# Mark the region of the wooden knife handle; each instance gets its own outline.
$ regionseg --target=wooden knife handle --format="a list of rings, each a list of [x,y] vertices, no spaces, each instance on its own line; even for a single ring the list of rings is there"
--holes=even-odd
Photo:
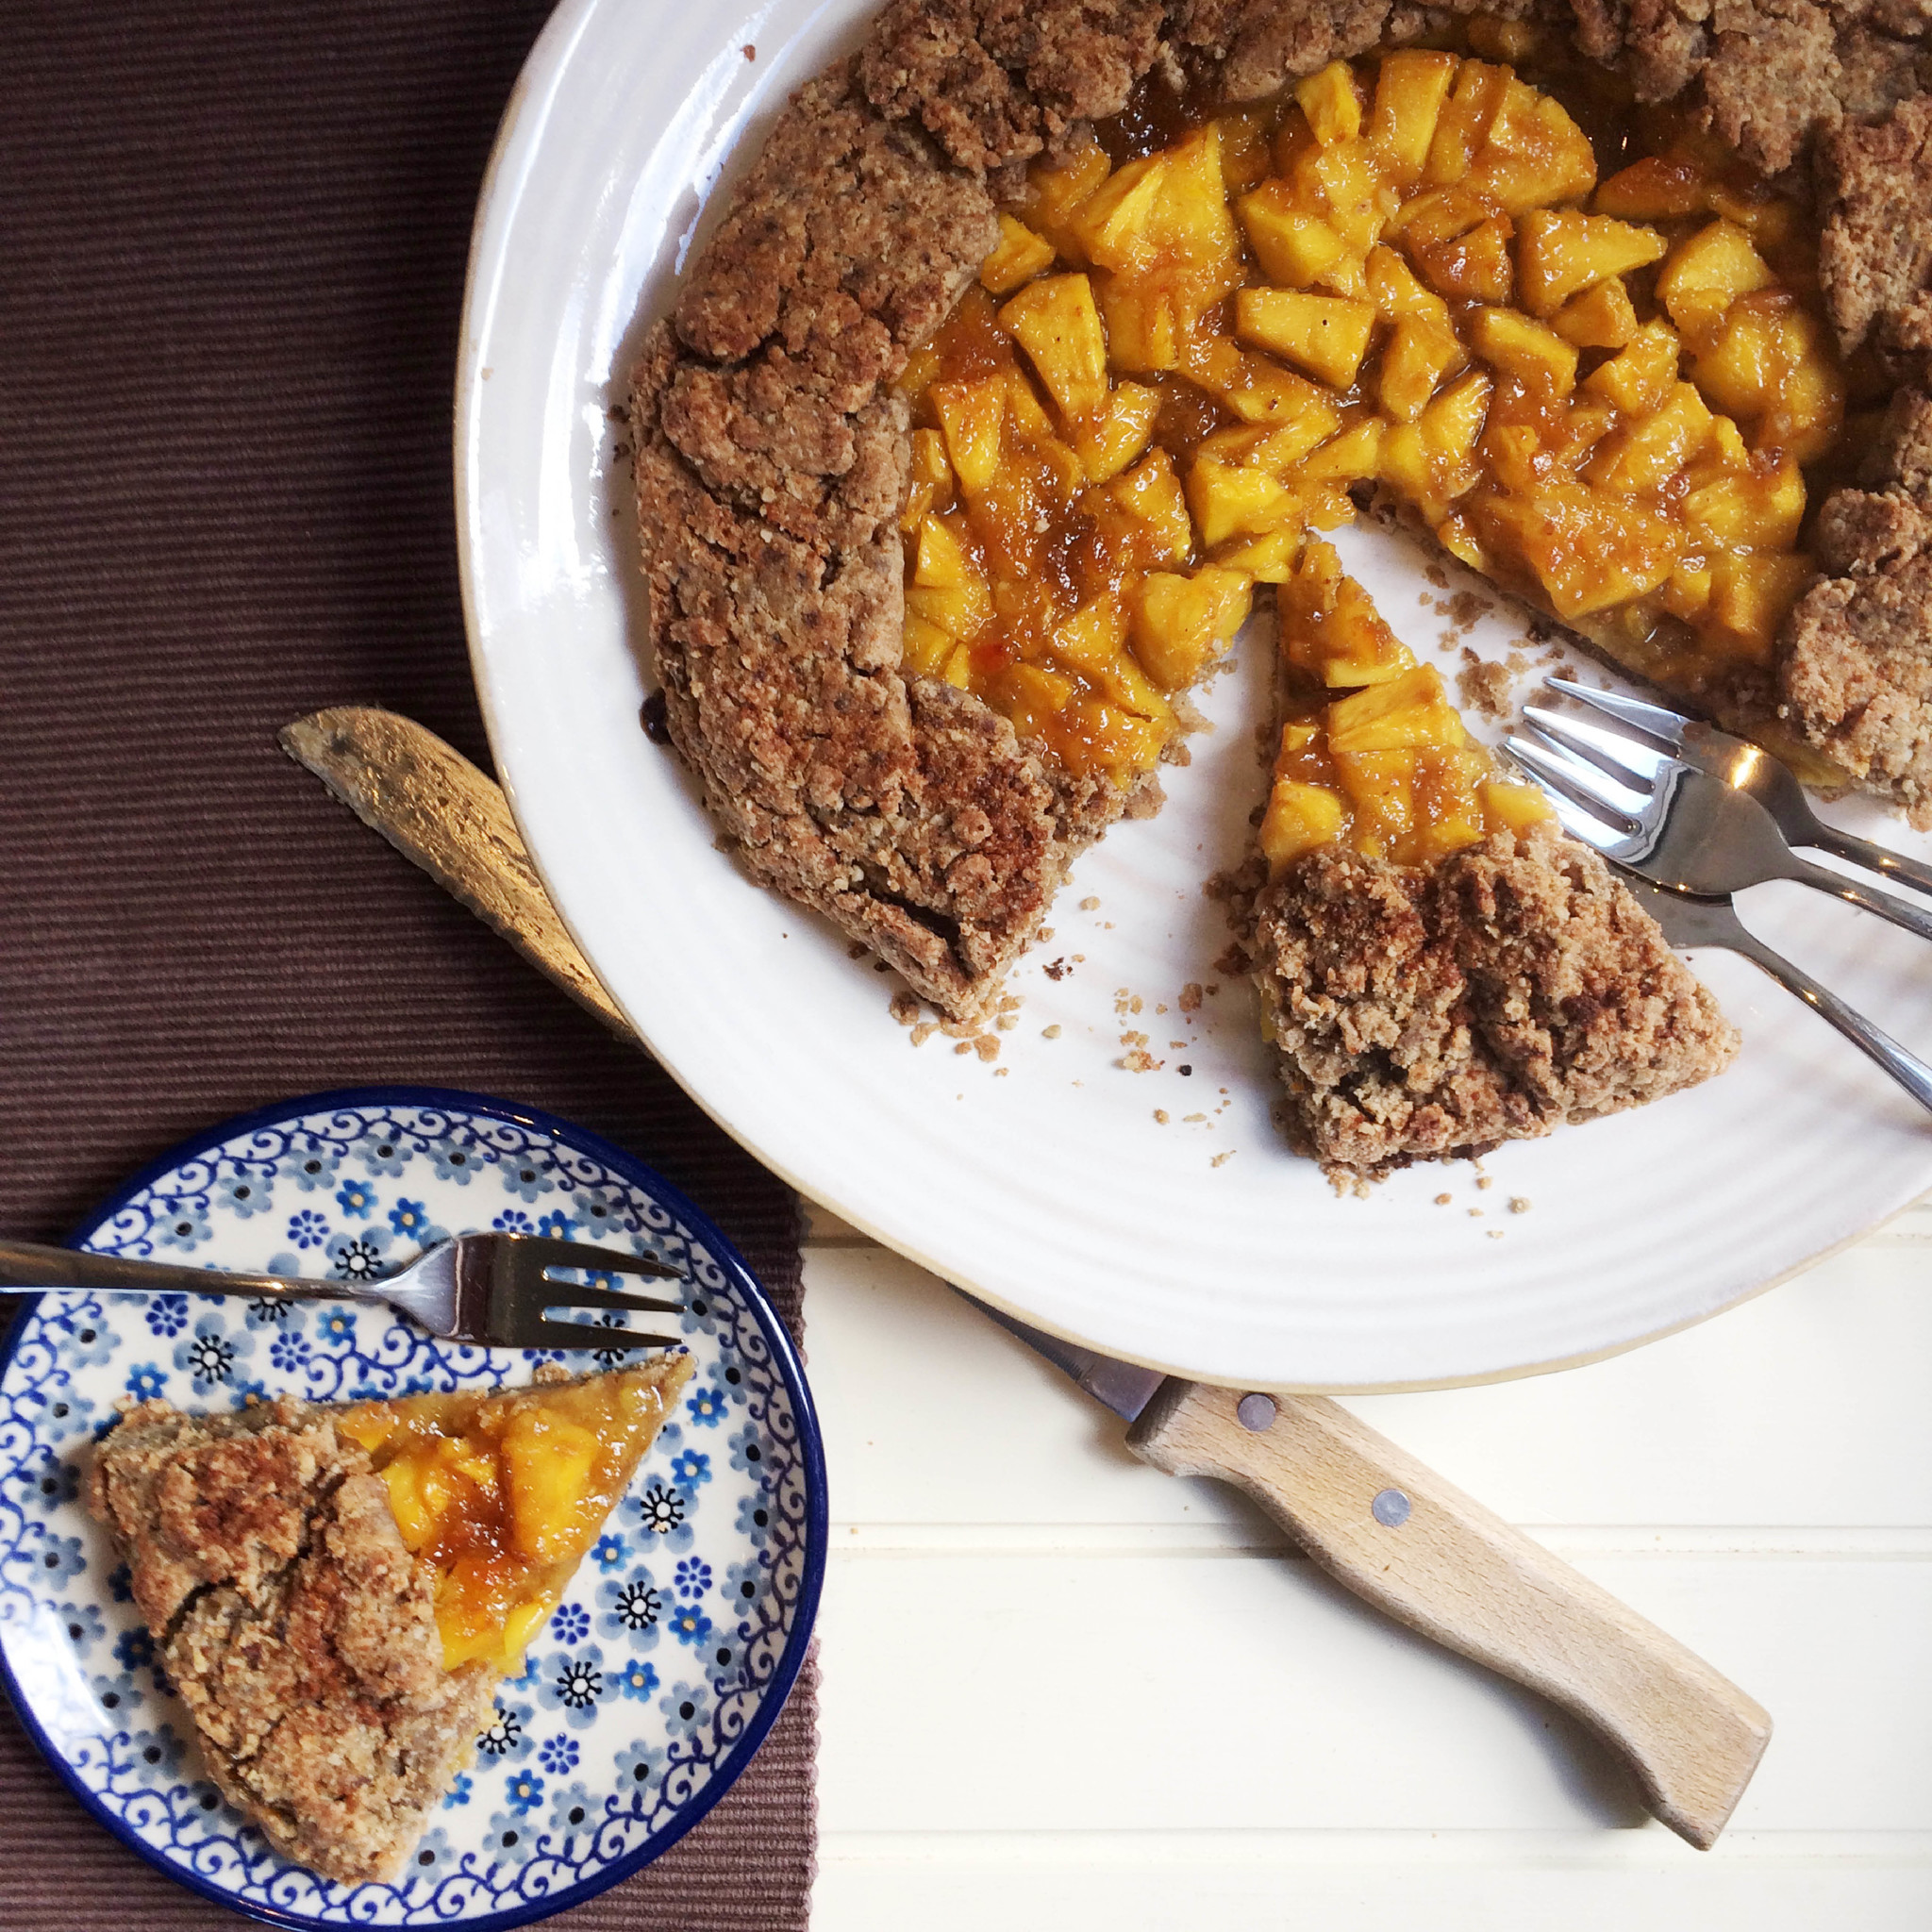
[[[1127,1436],[1135,1455],[1169,1474],[1220,1477],[1256,1498],[1338,1581],[1389,1615],[1559,1705],[1595,1730],[1631,1765],[1652,1812],[1693,1845],[1707,1850],[1728,1820],[1770,1740],[1771,1719],[1759,1706],[1694,1654],[1333,1402],[1319,1397],[1251,1394],[1171,1379],[1158,1390]]]

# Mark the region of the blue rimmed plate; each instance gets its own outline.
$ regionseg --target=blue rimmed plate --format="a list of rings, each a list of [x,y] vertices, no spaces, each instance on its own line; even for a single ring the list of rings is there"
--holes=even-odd
[[[342,1887],[284,1861],[215,1791],[104,1537],[80,1499],[87,1454],[124,1397],[161,1395],[183,1407],[215,1408],[286,1391],[313,1401],[522,1383],[546,1358],[590,1367],[592,1357],[454,1347],[372,1305],[246,1303],[211,1297],[48,1294],[27,1308],[0,1359],[0,1673],[29,1730],[83,1805],[117,1836],[190,1888],[257,1919],[291,1927],[430,1924],[508,1928],[572,1906],[641,1867],[690,1829],[739,1775],[782,1707],[805,1654],[825,1562],[825,1488],[817,1424],[794,1349],[755,1279],[709,1221],[642,1164],[585,1130],[508,1103],[441,1090],[371,1089],[319,1095],[227,1123],[151,1167],[76,1238],[76,1246],[192,1263],[357,1280],[387,1271],[449,1233],[490,1228],[544,1233],[658,1256],[683,1267],[696,1291],[682,1327],[696,1371],[676,1411],[516,1678],[502,1685],[492,1724],[396,1884]]]

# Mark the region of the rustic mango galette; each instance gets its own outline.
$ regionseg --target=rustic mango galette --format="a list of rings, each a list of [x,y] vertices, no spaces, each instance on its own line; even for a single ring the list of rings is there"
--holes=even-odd
[[[155,1399],[132,1407],[99,1444],[90,1477],[90,1508],[109,1529],[161,1664],[192,1718],[208,1770],[224,1794],[289,1858],[351,1885],[391,1876],[474,1748],[502,1675],[515,1672],[651,1444],[691,1368],[682,1352],[579,1380],[543,1376],[527,1388],[316,1407],[287,1396],[222,1415],[191,1415]]]
[[[1275,910],[1260,981],[1279,1041],[1286,974],[1313,974],[1287,908],[1409,905],[1447,949],[1487,893],[1604,932],[1550,980],[1577,1009],[1636,1013],[1656,974],[1656,1025],[1607,1024],[1587,1043],[1598,1099],[1573,1105],[1549,1027],[1509,1106],[1442,1101],[1453,1068],[1391,1063],[1347,973],[1328,974],[1329,1043],[1290,1073],[1291,1113],[1321,1096],[1331,1124],[1296,1130],[1335,1164],[1376,1167],[1646,1098],[1720,1062],[1730,1038],[1631,900],[1485,770],[1446,706],[1312,536],[1371,508],[1405,524],[1624,668],[1790,756],[1812,778],[1932,809],[1931,525],[1932,116],[1918,13],[1833,11],[1806,0],[1711,16],[1552,4],[1467,19],[1449,9],[1289,0],[897,0],[862,48],[795,96],[650,340],[631,393],[638,502],[666,724],[753,875],[829,915],[955,1019],[983,1013],[1074,855],[1116,819],[1158,808],[1159,766],[1186,762],[1191,691],[1258,605],[1281,610],[1310,738],[1280,769],[1262,834]],[[1426,753],[1376,781],[1361,760]],[[1451,1030],[1471,994],[1437,992]]]

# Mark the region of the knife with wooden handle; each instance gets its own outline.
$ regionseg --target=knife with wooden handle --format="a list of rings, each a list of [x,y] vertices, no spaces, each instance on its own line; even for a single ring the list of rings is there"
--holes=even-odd
[[[1130,1424],[1126,1443],[1140,1458],[1173,1474],[1217,1476],[1253,1496],[1335,1579],[1387,1614],[1570,1710],[1632,1767],[1650,1810],[1695,1847],[1709,1848],[1732,1813],[1770,1740],[1771,1718],[1756,1702],[1674,1640],[1325,1397],[1217,1389],[1114,1360],[976,1301],[987,1313]],[[636,1038],[549,902],[499,787],[420,724],[385,710],[355,707],[323,711],[287,726],[279,742],[360,816],[612,1028]]]

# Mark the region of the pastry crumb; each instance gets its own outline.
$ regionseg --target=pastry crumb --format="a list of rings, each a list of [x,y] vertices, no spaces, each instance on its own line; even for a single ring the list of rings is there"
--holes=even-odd
[[[921,1004],[917,996],[908,990],[902,990],[891,996],[889,1008],[893,1019],[902,1026],[912,1027],[920,1019]]]
[[[1100,908],[1101,902],[1097,896],[1090,895],[1079,902],[1079,909],[1085,911],[1094,911]]]
[[[1178,997],[1178,1005],[1181,1011],[1191,1013],[1198,1010],[1202,1005],[1203,988],[1200,982],[1189,982],[1182,990]]]
[[[1051,1041],[1060,1039],[1062,1032],[1061,1024],[1056,1023],[1042,1029],[1041,1038]]]
[[[1513,1216],[1528,1212],[1533,1205],[1527,1197],[1514,1196],[1508,1201],[1508,1210]]]

